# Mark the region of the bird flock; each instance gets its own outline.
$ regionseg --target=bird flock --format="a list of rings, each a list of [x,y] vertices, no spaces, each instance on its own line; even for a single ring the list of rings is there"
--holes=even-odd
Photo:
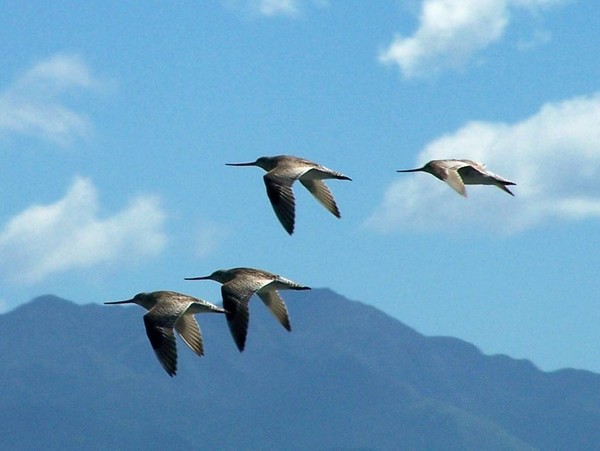
[[[110,305],[121,304],[137,304],[149,311],[143,317],[148,339],[159,361],[169,376],[177,374],[177,351],[175,330],[191,350],[199,356],[205,354],[201,330],[194,316],[197,313],[223,313],[236,346],[241,353],[245,347],[249,322],[249,301],[253,294],[257,295],[286,330],[291,332],[291,325],[287,307],[277,290],[310,290],[310,287],[296,283],[284,277],[259,269],[237,268],[216,270],[210,275],[184,278],[187,280],[212,280],[221,283],[222,308],[211,303],[188,295],[170,291],[159,291],[137,294],[130,300],[105,302]],[[343,174],[306,159],[285,155],[268,157],[264,155],[253,162],[241,163],[228,163],[227,166],[258,166],[267,172],[263,177],[268,197],[279,221],[289,235],[293,235],[295,224],[295,197],[292,189],[293,183],[297,180],[334,216],[341,218],[339,209],[331,192],[322,180],[329,179],[352,180]],[[485,169],[485,165],[471,160],[446,159],[429,161],[421,168],[402,170],[396,172],[426,172],[445,182],[462,196],[467,196],[465,185],[494,185],[514,197],[508,186],[516,184]]]

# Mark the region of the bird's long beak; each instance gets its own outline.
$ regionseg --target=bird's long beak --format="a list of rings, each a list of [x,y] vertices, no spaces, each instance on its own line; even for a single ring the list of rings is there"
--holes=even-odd
[[[231,166],[256,166],[256,162],[249,162],[245,163],[226,163],[226,165]]]
[[[416,169],[398,170],[396,171],[398,172],[405,173],[414,172],[418,172],[423,171],[423,168],[416,168]]]
[[[210,280],[210,276],[203,276],[199,277],[194,277],[184,278],[184,280]]]
[[[134,299],[129,299],[131,300],[117,301],[105,302],[103,303],[109,305],[120,304],[125,304],[136,303],[132,300]]]

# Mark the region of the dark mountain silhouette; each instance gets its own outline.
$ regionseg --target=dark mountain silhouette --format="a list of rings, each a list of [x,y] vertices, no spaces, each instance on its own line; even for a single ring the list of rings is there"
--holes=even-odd
[[[293,332],[289,335],[270,315],[258,298],[251,301],[251,319],[246,351],[238,353],[221,314],[196,315],[204,336],[206,356],[198,358],[178,339],[179,365],[177,377],[169,378],[155,358],[145,334],[142,308],[76,304],[51,296],[40,297],[0,317],[0,448],[5,449],[434,449],[546,449],[583,450],[600,449],[600,375],[584,371],[564,370],[549,373],[540,371],[528,361],[482,354],[472,345],[450,337],[426,337],[372,307],[346,299],[324,288],[302,293],[283,292],[291,315]]]

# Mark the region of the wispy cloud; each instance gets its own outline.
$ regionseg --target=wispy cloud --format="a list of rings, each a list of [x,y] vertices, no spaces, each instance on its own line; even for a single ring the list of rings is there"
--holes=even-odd
[[[63,145],[67,145],[75,138],[87,135],[91,128],[91,123],[85,115],[65,105],[63,98],[69,93],[92,88],[99,85],[99,81],[95,79],[82,59],[76,56],[59,54],[38,63],[18,78],[9,86],[0,92],[0,136],[14,134],[33,136]]]
[[[282,15],[293,16],[299,14],[299,6],[297,0],[261,0],[253,2],[255,3],[254,7],[262,14],[268,16]]]
[[[271,17],[280,16],[295,17],[300,16],[309,6],[323,7],[328,4],[328,0],[224,0],[225,4],[238,9],[246,9],[253,14],[257,14],[262,16]]]
[[[213,253],[218,249],[223,242],[230,234],[230,230],[225,226],[214,223],[206,223],[197,228],[196,234],[196,257],[204,258]]]
[[[466,158],[486,163],[489,169],[517,183],[513,190],[517,197],[513,198],[493,187],[468,186],[469,199],[465,200],[440,181],[428,174],[398,174],[398,180],[387,189],[382,202],[366,223],[371,227],[382,232],[404,229],[431,229],[470,225],[477,225],[508,233],[530,228],[551,220],[572,221],[600,217],[600,92],[594,94],[545,105],[536,113],[522,122],[511,124],[472,121],[450,135],[440,137],[427,145],[419,155],[416,165],[420,166],[431,159]],[[412,162],[399,162],[399,169],[411,166]]]
[[[380,63],[397,65],[404,76],[408,78],[429,75],[447,68],[456,68],[462,66],[474,54],[502,38],[511,19],[511,10],[522,8],[533,11],[555,4],[563,3],[565,0],[423,0],[418,29],[411,37],[396,36],[393,41],[379,56]],[[549,39],[549,33],[544,33],[544,39]]]
[[[535,30],[529,37],[525,39],[521,39],[517,44],[517,48],[523,51],[527,51],[543,45],[550,41],[551,37],[550,32],[543,30]]]
[[[52,204],[29,207],[9,221],[0,232],[0,272],[5,279],[15,282],[30,283],[39,281],[51,275],[77,268],[86,268],[109,263],[131,263],[143,258],[156,255],[165,247],[167,239],[162,227],[166,217],[156,197],[144,196],[133,199],[127,208],[109,217],[100,218],[97,190],[89,179],[76,178],[63,199]]]

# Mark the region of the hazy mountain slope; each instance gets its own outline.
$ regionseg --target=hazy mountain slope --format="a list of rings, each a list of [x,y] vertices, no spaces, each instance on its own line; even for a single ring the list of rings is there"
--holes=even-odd
[[[0,368],[0,443],[26,448],[107,448],[182,449],[186,448],[253,449],[369,449],[591,449],[600,447],[600,375],[579,371],[541,372],[528,362],[501,356],[484,356],[474,346],[453,338],[425,337],[374,308],[348,300],[326,289],[300,293],[283,292],[291,315],[293,333],[286,333],[257,298],[252,300],[250,331],[245,353],[238,353],[221,314],[196,315],[204,336],[206,357],[198,358],[179,340],[179,375],[169,378],[154,356],[143,329],[143,308],[75,304],[47,295],[0,317],[2,364]]]

